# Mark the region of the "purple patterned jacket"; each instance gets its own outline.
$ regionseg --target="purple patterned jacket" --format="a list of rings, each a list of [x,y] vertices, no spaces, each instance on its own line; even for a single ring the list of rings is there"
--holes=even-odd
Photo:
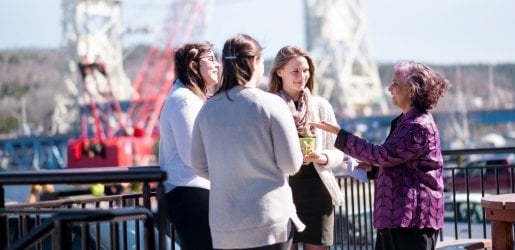
[[[399,116],[392,121],[390,133],[382,145],[374,145],[341,129],[334,146],[347,154],[365,163],[378,167],[375,183],[374,215],[374,228],[414,227],[440,229],[443,225],[444,206],[443,185],[443,160],[440,147],[439,132],[430,113],[413,108],[405,114]]]

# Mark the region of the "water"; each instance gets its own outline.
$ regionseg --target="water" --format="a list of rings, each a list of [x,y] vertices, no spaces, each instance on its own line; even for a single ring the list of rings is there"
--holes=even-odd
[[[23,203],[27,201],[27,199],[30,187],[26,185],[10,185],[8,186],[4,186],[5,194],[5,198],[6,204],[11,203]]]
[[[4,185],[5,195],[5,200],[6,204],[11,203],[26,203],[29,201],[29,197],[30,185],[6,185],[5,187]],[[69,185],[60,184],[58,185],[53,185],[54,190],[57,191],[63,191],[68,190],[77,189],[77,187],[73,187]]]

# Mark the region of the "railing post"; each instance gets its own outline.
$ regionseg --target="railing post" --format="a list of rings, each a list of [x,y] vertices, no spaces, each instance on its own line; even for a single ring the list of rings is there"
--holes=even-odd
[[[0,214],[0,249],[4,249],[7,247],[8,239],[8,224],[7,217],[4,213]],[[3,210],[5,207],[5,195],[4,186],[0,184],[0,210]]]
[[[58,250],[65,249],[71,246],[71,243],[68,238],[67,227],[67,221],[63,221],[59,219],[58,219],[54,221],[54,240],[55,246],[54,244],[53,248]]]
[[[155,240],[154,225],[152,216],[151,214],[145,219],[144,220],[144,233],[146,240],[145,250],[151,250],[156,249],[155,246]]]
[[[148,182],[143,182],[142,192],[143,194],[143,206],[150,210],[151,212],[150,194],[150,186]]]
[[[54,222],[54,226],[55,229],[54,234],[55,240],[53,241],[57,244],[53,246],[54,249],[59,250],[63,250],[63,247],[68,246],[64,244],[66,236],[64,231],[66,231],[61,227],[63,226],[61,221],[57,220],[55,221]]]
[[[166,220],[167,222],[166,213],[166,203],[164,197],[164,186],[162,181],[160,181],[157,187],[157,192],[156,196],[158,205],[157,223],[156,227],[157,225],[159,232],[158,238],[159,236],[159,249],[164,250],[166,249],[165,234],[166,236]],[[172,240],[171,244],[173,245],[174,243]]]

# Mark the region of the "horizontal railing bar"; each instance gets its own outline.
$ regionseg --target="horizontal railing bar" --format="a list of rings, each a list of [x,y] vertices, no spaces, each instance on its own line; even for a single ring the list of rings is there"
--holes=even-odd
[[[145,182],[162,181],[166,180],[166,172],[155,166],[148,167],[107,167],[97,168],[75,169],[48,170],[26,171],[16,171],[0,172],[0,185],[12,185],[35,184],[83,184],[100,183],[123,182],[140,181]]]
[[[505,147],[501,148],[485,148],[465,149],[464,149],[442,150],[442,154],[445,155],[460,155],[467,154],[465,155],[474,154],[489,154],[510,153],[515,153],[515,147]]]
[[[38,201],[34,203],[6,204],[6,208],[13,209],[34,208],[44,208],[60,206],[76,204],[92,204],[96,202],[106,202],[118,200],[129,200],[134,199],[143,198],[143,192],[127,194],[112,195],[98,197],[84,198],[85,197],[77,198],[71,198],[54,200],[42,201]],[[151,192],[150,195],[155,197],[156,193],[155,192]]]

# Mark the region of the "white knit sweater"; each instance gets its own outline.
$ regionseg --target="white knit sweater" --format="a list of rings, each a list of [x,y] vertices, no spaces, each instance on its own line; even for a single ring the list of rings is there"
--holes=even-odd
[[[198,175],[208,178],[211,182],[209,218],[214,248],[249,248],[279,243],[287,240],[288,223],[290,219],[302,230],[304,226],[298,219],[292,197],[292,193],[287,181],[288,175],[293,175],[299,170],[303,160],[293,119],[284,101],[279,97],[256,88],[245,88],[237,86],[228,91],[229,100],[225,93],[218,94],[207,101],[198,114],[193,130],[192,149],[192,167]]]
[[[332,172],[332,169],[342,167],[344,156],[343,152],[335,148],[334,145],[336,138],[335,134],[326,132],[318,128],[315,135],[317,139],[316,141],[315,150],[318,154],[323,154],[327,155],[328,161],[325,165],[314,164],[319,175],[331,196],[334,205],[341,205],[344,199],[341,191]],[[318,96],[312,96],[311,107],[311,121],[315,122],[324,121],[335,124],[337,123],[332,107],[326,99]]]
[[[159,159],[160,167],[167,172],[167,192],[169,186],[182,186],[197,187],[209,189],[209,181],[196,175],[191,168],[191,141],[193,125],[197,114],[204,102],[190,90],[181,82],[177,80],[174,85],[169,94],[160,115],[160,130]]]

